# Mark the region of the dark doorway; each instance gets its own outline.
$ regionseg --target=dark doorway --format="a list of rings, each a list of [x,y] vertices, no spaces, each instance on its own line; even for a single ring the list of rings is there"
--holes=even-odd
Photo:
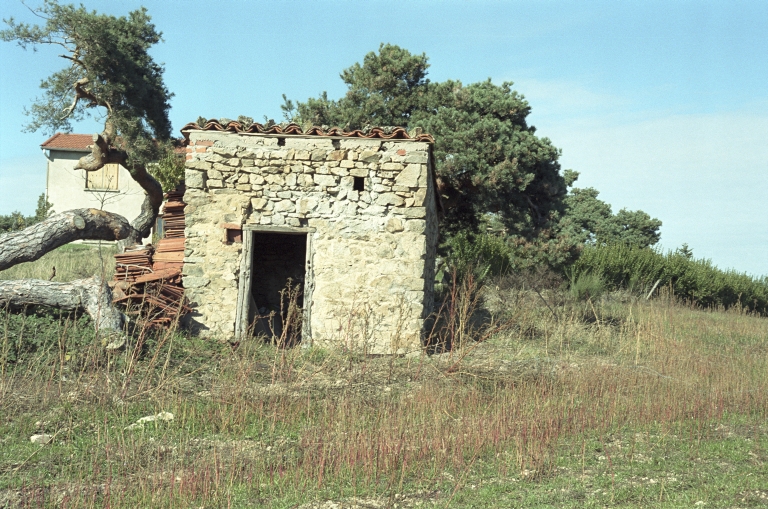
[[[251,263],[251,321],[254,325],[254,335],[262,334],[285,346],[292,346],[299,342],[301,338],[306,270],[307,235],[254,231],[253,236]]]

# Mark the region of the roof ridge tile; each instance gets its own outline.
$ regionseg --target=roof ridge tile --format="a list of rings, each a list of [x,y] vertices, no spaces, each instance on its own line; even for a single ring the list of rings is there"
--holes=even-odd
[[[420,133],[413,137],[410,136],[405,128],[394,126],[372,127],[368,126],[363,130],[346,131],[338,127],[318,126],[312,126],[304,130],[296,123],[264,125],[257,122],[246,124],[236,121],[230,121],[223,124],[216,119],[210,119],[202,127],[195,122],[187,123],[180,131],[188,141],[188,131],[195,130],[254,134],[285,135],[299,135],[324,137],[337,136],[351,138],[358,138],[392,140],[407,140],[434,143],[434,138],[428,134]]]

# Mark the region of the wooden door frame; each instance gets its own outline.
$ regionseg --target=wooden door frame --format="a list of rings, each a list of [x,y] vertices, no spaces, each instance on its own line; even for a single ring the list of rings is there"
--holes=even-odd
[[[239,338],[245,336],[248,332],[251,301],[252,275],[252,264],[254,244],[255,233],[272,233],[292,235],[306,235],[305,270],[303,305],[302,334],[302,346],[312,346],[311,320],[312,294],[314,289],[313,240],[314,228],[296,227],[285,227],[261,225],[243,225],[243,248],[241,253],[240,270],[238,281],[238,293],[235,328],[235,336]]]

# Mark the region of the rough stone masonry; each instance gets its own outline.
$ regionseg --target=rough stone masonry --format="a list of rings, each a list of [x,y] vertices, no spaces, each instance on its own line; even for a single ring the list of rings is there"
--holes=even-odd
[[[186,242],[183,277],[187,295],[194,308],[190,324],[202,334],[222,338],[244,333],[248,324],[238,325],[238,312],[260,283],[255,279],[244,289],[251,263],[258,263],[258,240],[252,244],[255,257],[246,254],[249,236],[263,232],[307,235],[307,259],[304,283],[304,315],[303,344],[360,349],[370,353],[406,353],[420,348],[425,321],[432,308],[438,217],[431,156],[431,143],[425,140],[369,138],[358,132],[335,136],[295,134],[287,135],[245,132],[210,122],[202,128],[190,123],[183,131],[188,140],[186,168]]]

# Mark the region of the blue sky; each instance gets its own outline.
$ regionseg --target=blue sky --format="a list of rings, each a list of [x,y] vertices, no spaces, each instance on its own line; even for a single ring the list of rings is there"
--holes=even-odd
[[[247,116],[280,120],[281,94],[300,101],[326,90],[335,99],[346,91],[338,74],[386,41],[430,57],[430,79],[458,79],[467,84],[489,78],[495,82],[512,81],[533,107],[528,121],[562,150],[561,166],[581,172],[578,187],[595,186],[614,209],[641,209],[663,221],[661,247],[672,250],[686,241],[697,257],[710,258],[716,265],[756,275],[768,275],[768,38],[768,2],[580,2],[550,1],[528,2],[368,2],[134,1],[83,1],[87,7],[119,15],[145,4],[166,41],[152,51],[157,60],[166,64],[166,84],[174,94],[171,116],[175,130],[201,115],[209,118]],[[45,186],[45,160],[39,148],[46,133],[22,133],[23,109],[35,97],[40,80],[64,64],[54,49],[42,48],[35,54],[7,42],[0,45],[0,215],[17,209],[30,214]],[[22,3],[6,0],[0,6],[0,17],[35,21]],[[96,123],[84,123],[77,132],[100,131]]]

